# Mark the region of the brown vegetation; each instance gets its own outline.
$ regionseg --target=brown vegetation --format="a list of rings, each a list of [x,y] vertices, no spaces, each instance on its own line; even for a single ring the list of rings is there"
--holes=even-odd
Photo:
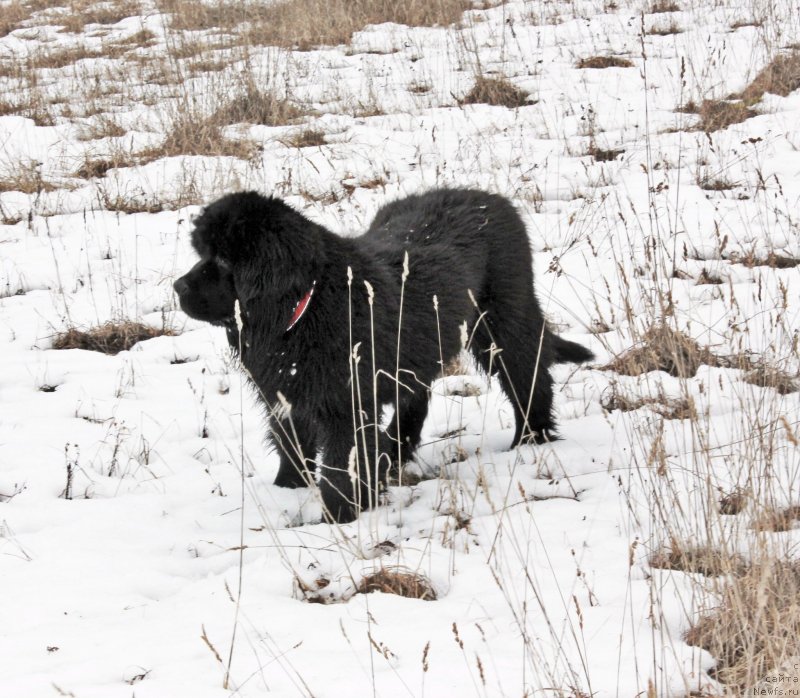
[[[474,86],[460,102],[462,104],[475,104],[479,103],[510,108],[516,108],[531,104],[528,94],[517,87],[505,77],[487,77],[480,75],[476,77]]]
[[[800,654],[800,562],[768,558],[748,565],[733,578],[722,590],[720,601],[689,630],[685,639],[688,644],[704,648],[716,658],[718,663],[713,673],[714,678],[728,686],[740,695],[773,672],[777,672],[787,660]]]
[[[130,349],[135,343],[160,336],[173,336],[176,332],[166,329],[158,329],[135,322],[129,321],[109,322],[101,326],[84,331],[72,328],[56,336],[53,341],[53,349],[81,349],[100,352],[111,355],[115,355],[122,351]]]
[[[603,69],[615,67],[622,68],[633,67],[633,63],[629,60],[624,58],[612,56],[592,56],[578,61],[575,67],[582,69]]]
[[[364,577],[358,587],[359,593],[368,593],[376,591],[422,600],[436,600],[437,596],[435,589],[428,579],[416,572],[395,568],[382,568],[376,572]]]
[[[703,348],[695,341],[681,332],[673,329],[665,324],[651,326],[646,330],[639,345],[615,358],[606,368],[621,374],[633,376],[656,370],[664,371],[673,376],[685,378],[694,376],[701,364],[714,366],[719,364],[717,357],[707,348]]]

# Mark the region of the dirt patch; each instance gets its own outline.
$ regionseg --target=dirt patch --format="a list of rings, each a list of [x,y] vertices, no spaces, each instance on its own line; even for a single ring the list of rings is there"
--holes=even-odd
[[[358,593],[368,593],[376,591],[422,600],[437,600],[437,594],[432,584],[427,578],[420,574],[412,571],[399,568],[383,568],[378,571],[363,578],[358,587]]]
[[[770,558],[749,565],[722,590],[720,601],[687,632],[685,639],[688,644],[705,649],[718,660],[712,676],[739,695],[780,667],[789,659],[800,655],[800,562]]]
[[[521,90],[504,77],[492,77],[478,76],[473,87],[460,102],[460,104],[484,104],[514,108],[530,105],[529,94]]]
[[[135,322],[126,321],[122,322],[109,322],[101,326],[84,331],[73,328],[56,336],[53,342],[53,348],[58,350],[67,349],[83,349],[113,355],[129,349],[138,342],[160,336],[174,336],[176,332],[166,329],[158,329]]]
[[[707,348],[702,347],[692,339],[681,332],[673,329],[666,325],[655,325],[646,330],[639,345],[620,355],[604,368],[608,370],[612,370],[623,375],[635,376],[652,371],[664,371],[675,377],[687,378],[695,375],[700,365],[718,366],[720,360]]]
[[[582,59],[576,64],[576,68],[585,69],[626,68],[633,67],[633,63],[629,59],[613,56],[594,56]]]

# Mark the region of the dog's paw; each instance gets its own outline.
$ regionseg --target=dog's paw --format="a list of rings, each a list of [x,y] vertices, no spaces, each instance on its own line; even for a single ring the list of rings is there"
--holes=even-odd
[[[279,487],[290,488],[308,487],[308,483],[307,476],[301,472],[293,465],[286,467],[282,465],[279,470],[273,484]]]

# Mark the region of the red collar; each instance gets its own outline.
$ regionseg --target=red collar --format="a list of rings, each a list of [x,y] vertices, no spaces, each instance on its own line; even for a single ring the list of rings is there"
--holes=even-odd
[[[316,281],[314,281],[311,288],[309,290],[296,304],[290,321],[285,331],[286,332],[290,331],[299,321],[305,313],[310,303],[310,301],[315,289]]]

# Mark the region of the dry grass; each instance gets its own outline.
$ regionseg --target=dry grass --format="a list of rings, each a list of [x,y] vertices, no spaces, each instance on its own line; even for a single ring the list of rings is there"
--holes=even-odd
[[[273,4],[224,1],[211,5],[190,0],[158,0],[159,10],[170,14],[172,29],[195,30],[217,28],[229,30],[246,22],[244,37],[249,44],[277,46],[307,50],[317,46],[347,44],[354,33],[371,24],[390,22],[412,26],[449,25],[459,21],[464,11],[471,7],[471,2],[464,0],[408,0],[402,3],[391,0],[290,0]]]
[[[422,600],[437,600],[436,590],[428,579],[416,572],[399,568],[383,568],[378,571],[363,578],[358,587],[358,593],[368,593],[376,591]]]
[[[677,12],[681,11],[681,7],[673,0],[656,0],[649,6],[648,11],[652,14]]]
[[[300,148],[309,147],[318,147],[326,144],[325,134],[323,131],[314,129],[304,129],[292,133],[279,141],[288,147]]]
[[[0,174],[0,193],[14,191],[29,194],[38,194],[55,190],[56,186],[44,178],[41,169],[41,163],[33,161],[21,161],[6,167]]]
[[[97,49],[91,49],[84,45],[79,45],[75,46],[61,47],[51,49],[47,48],[42,48],[33,53],[27,61],[29,69],[37,70],[42,69],[58,69],[73,65],[79,61],[91,58],[97,58],[105,55],[103,50]]]
[[[16,0],[3,6],[0,15],[0,37],[4,37],[14,30],[20,27],[21,23],[30,17],[32,13],[29,7]]]
[[[709,546],[685,546],[674,540],[669,548],[656,552],[648,561],[653,568],[665,569],[700,574],[713,577],[732,574],[741,574],[746,569],[747,563],[741,556]]]
[[[771,508],[765,511],[761,512],[754,522],[754,528],[759,531],[763,532],[767,531],[772,532],[786,532],[792,530],[796,524],[800,523],[800,505],[794,505],[784,508]]]
[[[580,69],[595,69],[618,68],[624,68],[633,67],[633,63],[629,60],[624,58],[612,56],[592,56],[578,61],[576,67]]]
[[[738,488],[730,492],[722,495],[719,500],[719,513],[723,515],[732,516],[738,515],[744,511],[750,498],[745,490]]]
[[[749,565],[724,588],[718,605],[701,618],[688,632],[685,639],[688,644],[701,647],[710,652],[718,661],[712,676],[740,695],[793,659],[795,668],[800,648],[800,563],[769,558]]]
[[[10,114],[22,116],[30,119],[38,126],[51,126],[56,124],[56,118],[52,105],[45,103],[40,93],[32,93],[27,96],[26,101],[20,102],[12,102],[4,100],[0,97],[0,116]]]
[[[779,394],[784,395],[796,392],[800,389],[800,382],[796,375],[791,375],[777,368],[762,362],[744,375],[744,382],[761,387],[775,389]]]
[[[432,89],[432,85],[430,83],[422,82],[412,82],[407,88],[410,93],[417,95],[421,95],[430,93]]]
[[[702,176],[704,177],[698,177],[697,183],[700,188],[706,191],[725,191],[733,189],[736,186],[735,183],[724,177]]]
[[[775,269],[789,269],[797,267],[800,263],[800,259],[793,257],[789,257],[772,252],[770,252],[766,255],[760,255],[752,250],[744,254],[729,254],[728,259],[733,262],[742,264],[749,268],[764,266]]]
[[[621,148],[619,149],[604,149],[597,146],[596,143],[592,142],[587,153],[597,162],[608,162],[616,160],[620,155],[624,154],[625,150]]]
[[[719,359],[707,348],[703,348],[688,336],[663,324],[652,326],[646,330],[639,345],[617,357],[605,368],[624,375],[634,376],[653,371],[664,371],[673,376],[685,378],[694,376],[701,364],[714,366],[719,365]]]
[[[704,268],[703,267],[696,281],[696,285],[719,285],[724,283],[723,279],[718,275]]]
[[[81,33],[85,31],[86,25],[92,24],[107,25],[115,24],[125,18],[141,14],[141,7],[136,0],[116,0],[112,2],[97,3],[92,0],[70,0],[69,13],[58,15],[54,22],[61,25],[64,31],[71,33]]]
[[[148,194],[142,191],[125,191],[113,190],[105,186],[98,186],[98,196],[99,202],[103,209],[120,213],[130,214],[143,213],[157,213],[167,210],[177,210],[186,206],[200,204],[205,202],[205,198],[191,179],[182,183],[181,187],[167,195]]]
[[[766,92],[782,96],[786,96],[800,88],[800,50],[794,50],[790,52],[777,55],[753,80],[742,92],[740,98],[746,102],[751,103],[759,100]]]
[[[656,24],[646,31],[646,35],[663,36],[667,36],[682,33],[684,30],[673,20],[666,24]]]
[[[148,29],[143,29],[127,37],[118,40],[116,44],[120,46],[126,46],[130,48],[145,48],[150,46],[156,41],[157,37],[155,33]]]
[[[460,102],[460,104],[484,104],[514,108],[530,105],[529,95],[514,85],[506,77],[487,77],[479,75],[476,79],[473,87]]]
[[[119,145],[113,145],[109,148],[101,150],[103,154],[85,153],[72,175],[81,179],[89,179],[102,178],[109,170],[136,166],[140,163],[141,159],[129,150]]]
[[[98,140],[106,138],[111,138],[120,137],[126,135],[127,131],[122,127],[110,116],[102,114],[87,124],[82,124],[79,128],[78,139],[82,141]]]
[[[53,349],[83,349],[113,355],[129,349],[138,342],[160,336],[174,336],[175,332],[168,329],[158,329],[135,322],[129,321],[109,322],[101,326],[84,331],[73,328],[56,336],[53,342]]]
[[[800,88],[800,50],[795,49],[789,52],[777,55],[765,68],[761,70],[746,88],[734,98],[726,100],[706,100],[698,107],[692,103],[700,117],[699,129],[707,133],[719,130],[753,117],[759,114],[752,108],[767,92],[785,96]]]
[[[238,111],[239,105],[232,101],[212,114],[203,113],[202,109],[195,105],[180,104],[174,106],[165,127],[166,136],[158,145],[145,149],[138,154],[141,162],[148,162],[159,158],[183,155],[228,156],[248,160],[258,152],[257,145],[246,139],[233,139],[222,133],[225,126],[247,120],[238,118],[244,114]]]
[[[750,108],[745,102],[738,100],[704,100],[696,112],[700,115],[700,121],[697,128],[706,133],[722,130],[734,124],[739,123],[753,117],[757,116],[757,112]]]
[[[651,397],[644,397],[624,395],[615,388],[601,401],[601,406],[609,412],[617,410],[624,412],[634,411],[641,408],[646,407],[666,419],[692,419],[696,414],[691,401],[686,398],[670,398],[665,396]]]
[[[273,90],[262,90],[249,79],[237,93],[215,111],[211,119],[217,126],[226,126],[240,123],[257,124],[271,126],[283,125],[293,123],[311,114],[309,110],[287,99],[279,97]]]

